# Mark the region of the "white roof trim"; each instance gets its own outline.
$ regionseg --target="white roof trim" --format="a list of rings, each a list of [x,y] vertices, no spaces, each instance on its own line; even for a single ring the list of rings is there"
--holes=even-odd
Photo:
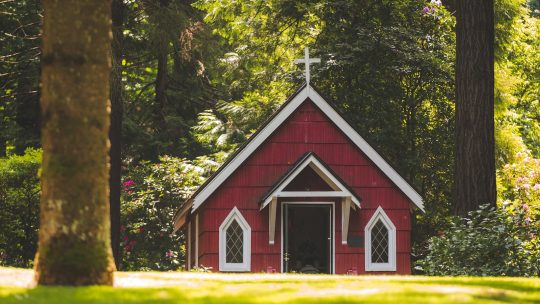
[[[330,193],[334,193],[340,197],[344,197],[349,196],[356,206],[360,207],[360,201],[356,198],[354,194],[349,191],[345,185],[344,185],[329,171],[325,167],[314,155],[310,155],[300,164],[294,170],[281,184],[278,188],[273,191],[263,203],[260,209],[264,209],[272,200],[273,196],[283,197],[287,196],[291,197],[306,196],[304,197],[317,196],[327,196],[330,194],[319,191],[301,191],[304,193],[299,194],[300,191],[290,192],[283,191],[293,179],[308,166],[310,166],[335,192]]]
[[[326,114],[334,124],[340,128],[343,133],[372,161],[418,208],[424,211],[424,206],[421,196],[360,136],[312,87],[308,84],[283,108],[279,111],[276,115],[264,128],[260,130],[250,142],[205,186],[193,199],[192,213],[237,169],[290,115],[308,98],[312,100],[322,112]]]

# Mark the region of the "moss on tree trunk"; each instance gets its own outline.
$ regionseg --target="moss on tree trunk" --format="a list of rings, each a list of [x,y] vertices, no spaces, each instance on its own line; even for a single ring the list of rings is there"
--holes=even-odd
[[[108,167],[109,91],[111,20],[111,1],[82,0],[78,1],[56,0],[44,0],[42,76],[42,93],[41,97],[43,158],[41,178],[42,187],[39,241],[39,247],[35,265],[37,283],[44,285],[71,285],[112,284],[114,267],[111,251],[108,192],[109,171]]]

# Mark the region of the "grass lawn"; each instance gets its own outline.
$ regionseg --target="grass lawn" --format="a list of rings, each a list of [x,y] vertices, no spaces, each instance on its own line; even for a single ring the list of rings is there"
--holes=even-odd
[[[462,277],[458,278],[407,276],[358,276],[296,275],[268,274],[223,274],[172,272],[163,273],[151,272],[120,272],[115,275],[115,287],[45,287],[31,288],[23,287],[31,281],[32,271],[10,268],[0,268],[0,304],[19,303],[97,303],[231,303],[270,303],[274,302],[301,303],[392,303],[396,304],[409,303],[540,303],[540,279],[512,278],[480,278]]]

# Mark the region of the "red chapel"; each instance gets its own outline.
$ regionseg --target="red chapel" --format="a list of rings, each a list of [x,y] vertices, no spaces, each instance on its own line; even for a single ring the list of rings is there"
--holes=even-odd
[[[414,207],[424,211],[422,199],[415,189],[390,166],[378,152],[374,150],[312,86],[305,84],[281,106],[279,110],[214,174],[186,201],[176,214],[174,221],[175,230],[186,229],[186,268],[209,267],[214,271],[229,272],[279,272],[346,274],[382,273],[387,274],[411,274],[411,218]]]

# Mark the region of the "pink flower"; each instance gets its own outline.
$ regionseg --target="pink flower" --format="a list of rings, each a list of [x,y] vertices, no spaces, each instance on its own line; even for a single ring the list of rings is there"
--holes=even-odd
[[[139,229],[139,233],[143,233],[144,231],[144,227],[140,227]]]
[[[530,207],[529,208],[528,204],[524,203],[522,207],[524,211],[529,211]]]
[[[529,189],[530,188],[530,184],[526,183],[525,184],[524,183],[522,187],[525,189]]]
[[[135,182],[132,180],[128,180],[124,182],[123,181],[123,186],[131,186],[135,185]]]
[[[537,191],[540,190],[540,184],[536,184],[533,186],[533,190]]]
[[[174,253],[170,250],[168,250],[165,255],[166,257],[170,257],[169,258],[174,256]]]
[[[533,220],[529,217],[527,217],[526,219],[525,217],[525,222],[528,224]]]
[[[128,180],[122,183],[123,187],[123,190],[126,191],[130,192],[130,188],[134,187],[137,184],[132,180]]]
[[[124,236],[123,240],[126,242],[129,240],[128,236]]]

